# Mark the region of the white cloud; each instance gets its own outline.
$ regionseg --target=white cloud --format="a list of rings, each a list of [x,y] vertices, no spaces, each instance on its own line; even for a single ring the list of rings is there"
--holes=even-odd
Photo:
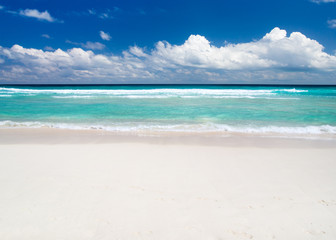
[[[95,9],[89,9],[85,12],[83,13],[79,13],[79,15],[89,15],[96,16],[101,19],[112,19],[115,17],[112,15],[118,12],[121,12],[121,9],[117,7],[113,7],[112,9],[105,9],[103,12]]]
[[[327,22],[330,28],[336,28],[336,19],[331,19],[333,20],[328,20]]]
[[[47,46],[43,48],[45,49],[43,50],[50,51],[54,51],[55,49],[49,46]]]
[[[24,9],[26,10],[21,10],[19,13],[20,15],[28,17],[37,18],[39,20],[44,20],[50,22],[54,22],[58,20],[54,18],[49,14],[49,12],[48,11],[40,12],[38,10],[34,9]]]
[[[311,0],[312,2],[320,4],[318,3],[327,3],[336,2],[336,0]]]
[[[88,13],[91,15],[96,15],[96,10],[92,9],[88,9]]]
[[[113,17],[108,14],[110,13],[101,13],[99,16],[99,18],[104,19],[108,19]]]
[[[146,57],[149,55],[147,54],[143,51],[144,50],[136,46],[132,46],[134,47],[130,47],[129,52],[138,57]]]
[[[0,71],[0,81],[21,79],[27,81],[45,81],[50,78],[52,82],[68,81],[89,82],[137,82],[144,83],[189,81],[194,82],[222,82],[226,81],[244,83],[290,83],[291,80],[302,81],[302,83],[323,81],[336,83],[336,56],[323,52],[323,46],[316,41],[308,38],[300,32],[293,32],[288,37],[285,30],[275,28],[259,40],[246,43],[234,44],[227,44],[223,46],[213,46],[205,37],[198,35],[192,35],[181,45],[175,45],[161,41],[157,43],[154,49],[150,50],[134,46],[123,52],[122,56],[103,54],[97,54],[92,51],[79,48],[74,48],[64,51],[60,49],[44,51],[39,49],[31,49],[16,45],[10,48],[0,47],[0,57],[5,60]],[[87,49],[101,49],[105,45],[95,42],[77,43],[69,42]]]
[[[0,10],[4,9],[4,8],[1,4],[0,6]]]
[[[288,38],[285,31],[275,27],[271,32],[265,35],[262,39],[248,43],[226,45],[222,47],[218,47],[211,45],[209,41],[204,37],[199,35],[191,35],[183,45],[172,45],[166,42],[158,42],[155,50],[153,51],[152,56],[158,62],[172,65],[176,65],[203,68],[230,70],[249,69],[284,68],[292,68],[306,69],[310,68],[321,69],[336,69],[336,56],[329,55],[323,51],[323,46],[316,41],[308,38],[304,35],[298,32],[293,32]]]
[[[85,43],[71,42],[73,41],[66,40],[66,44],[67,43],[74,45],[81,46],[82,48],[94,50],[101,50],[105,48],[105,45],[101,43],[97,42],[94,42],[88,41]]]
[[[80,48],[73,48],[66,51],[59,49],[52,51],[45,51],[31,48],[29,49],[15,44],[12,48],[4,48],[0,47],[0,55],[9,59],[15,62],[15,64],[7,66],[6,69],[7,76],[20,77],[24,79],[38,78],[42,82],[46,77],[60,80],[65,79],[70,80],[74,79],[78,80],[87,78],[102,79],[108,79],[112,77],[120,79],[127,78],[149,78],[152,74],[145,70],[143,64],[136,59],[129,57],[125,58],[118,56],[108,56],[99,54],[95,54],[91,51],[86,51]]]
[[[52,38],[49,36],[51,35],[46,34],[42,34],[41,37],[48,39]]]
[[[100,31],[99,33],[101,38],[104,40],[108,41],[112,38],[111,37],[109,34],[104,32],[105,31]]]
[[[105,48],[105,45],[101,43],[97,42],[93,42],[87,41],[89,42],[83,43],[82,42],[81,46],[87,49],[96,50],[101,50]]]

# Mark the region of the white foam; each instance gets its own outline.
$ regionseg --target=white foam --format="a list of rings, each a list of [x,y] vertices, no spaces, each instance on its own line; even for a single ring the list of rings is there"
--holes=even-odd
[[[193,99],[202,98],[226,99],[245,99],[243,98],[250,99],[262,99],[287,100],[291,99],[292,100],[296,100],[300,98],[286,97],[288,98],[282,97],[264,97],[244,96],[205,96],[207,95],[201,96],[182,96],[164,95],[166,96],[158,95],[138,95],[112,96],[99,96],[75,95],[71,95],[69,96],[52,96],[52,98],[61,99],[81,99],[85,98],[89,99],[102,97],[115,98],[136,99],[156,99],[177,98]]]
[[[308,92],[308,90],[299,90],[294,88],[292,89],[281,89],[277,91],[281,91],[286,92],[297,93],[304,92]]]
[[[308,90],[287,89],[204,89],[200,88],[194,89],[159,88],[157,89],[37,89],[15,88],[6,88],[2,87],[0,90],[1,97],[10,94],[18,94],[26,96],[34,96],[37,94],[47,94],[52,95],[53,98],[85,98],[110,97],[134,99],[146,98],[150,99],[161,98],[172,98],[176,97],[185,98],[202,98],[200,97],[209,98],[248,98],[252,99],[256,98],[279,99],[290,99],[285,97],[280,98],[278,95],[282,92],[299,93],[304,92],[308,92]]]
[[[289,127],[279,126],[265,126],[261,127],[255,126],[237,126],[222,124],[207,123],[193,124],[173,124],[167,125],[155,123],[149,124],[131,122],[127,123],[112,123],[108,125],[91,124],[59,123],[53,123],[33,121],[29,122],[16,122],[7,120],[5,121],[0,121],[0,128],[52,128],[65,129],[84,130],[95,129],[114,132],[127,132],[135,134],[141,132],[178,132],[207,133],[207,132],[224,133],[259,134],[278,134],[294,136],[297,135],[336,135],[336,126],[325,125],[315,126]]]
[[[90,95],[94,94],[113,95],[149,95],[147,94],[164,95],[253,95],[274,95],[274,90],[255,90],[233,89],[137,89],[130,90],[110,89],[30,89],[8,88],[0,88],[0,91],[4,92],[13,93],[32,93],[47,94],[45,93],[54,94],[67,94]]]
[[[115,98],[122,98],[137,99],[144,99],[148,98],[146,99],[167,98],[172,97],[174,96],[170,96],[152,95],[153,96],[149,95],[129,95],[125,96],[110,96],[108,97]]]
[[[66,99],[71,98],[92,98],[95,96],[80,96],[77,95],[73,96],[51,96],[54,98]]]

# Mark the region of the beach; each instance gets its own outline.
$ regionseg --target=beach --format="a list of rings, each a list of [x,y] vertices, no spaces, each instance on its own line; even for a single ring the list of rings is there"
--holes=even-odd
[[[1,129],[0,133],[0,213],[0,239],[190,239],[336,239],[336,158],[335,139],[303,139],[264,137],[230,136],[221,138],[196,136],[183,137],[179,136],[165,137],[118,136],[100,131],[83,131],[52,129]]]
[[[335,0],[275,1],[106,1],[44,1],[0,0],[0,240],[336,240],[336,29]]]

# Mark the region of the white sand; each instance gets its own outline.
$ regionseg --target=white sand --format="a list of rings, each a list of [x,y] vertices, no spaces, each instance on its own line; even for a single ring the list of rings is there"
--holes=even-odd
[[[0,144],[0,239],[43,240],[147,239],[160,240],[258,239],[262,240],[279,239],[336,239],[336,148],[304,147],[294,148],[288,145],[274,148],[260,147],[203,146],[198,144],[183,145],[179,144],[119,143],[112,142],[105,144],[21,144]]]

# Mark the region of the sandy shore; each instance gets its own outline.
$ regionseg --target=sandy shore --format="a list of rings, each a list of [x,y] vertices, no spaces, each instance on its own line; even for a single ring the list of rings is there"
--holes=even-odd
[[[191,137],[183,139],[141,138],[123,137],[115,138],[100,134],[54,131],[24,131],[0,130],[0,239],[58,240],[111,239],[195,240],[222,239],[295,239],[336,239],[336,141],[317,140],[228,137],[221,139]]]

